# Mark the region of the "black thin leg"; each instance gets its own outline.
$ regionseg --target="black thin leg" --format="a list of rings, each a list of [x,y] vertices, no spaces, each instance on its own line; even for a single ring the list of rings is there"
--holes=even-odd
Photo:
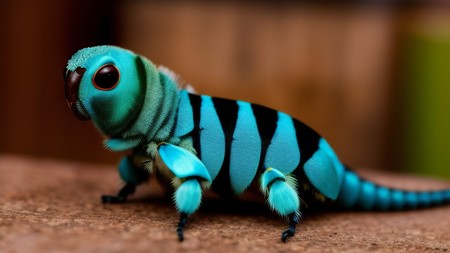
[[[118,195],[105,195],[101,196],[101,199],[102,203],[122,203],[126,201],[127,197],[135,192],[136,187],[137,186],[131,183],[126,183],[118,193]]]
[[[294,213],[290,215],[289,216],[289,225],[288,229],[283,232],[282,235],[281,240],[284,242],[286,242],[288,238],[293,236],[295,234],[296,226],[298,223],[300,219],[300,215],[298,213]]]
[[[181,213],[180,218],[178,225],[177,230],[178,237],[180,242],[184,240],[183,232],[187,219],[187,214],[185,213]]]

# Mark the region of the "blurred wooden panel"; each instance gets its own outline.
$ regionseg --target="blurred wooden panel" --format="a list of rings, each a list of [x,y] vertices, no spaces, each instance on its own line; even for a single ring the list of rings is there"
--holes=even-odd
[[[101,143],[101,138],[90,123],[80,122],[75,118],[67,107],[64,95],[63,69],[70,55],[78,49],[85,46],[102,43],[113,43],[108,36],[104,22],[108,20],[102,12],[113,11],[111,4],[105,7],[101,6],[103,1],[92,3],[84,0],[76,1],[50,1],[18,0],[16,1],[3,1],[0,5],[0,15],[2,19],[2,38],[0,42],[0,47],[2,58],[0,65],[2,80],[0,95],[0,152],[28,154],[38,156],[50,156],[68,159],[74,159],[99,162],[111,162],[117,160],[117,156],[103,150]],[[101,19],[95,16],[100,15]]]

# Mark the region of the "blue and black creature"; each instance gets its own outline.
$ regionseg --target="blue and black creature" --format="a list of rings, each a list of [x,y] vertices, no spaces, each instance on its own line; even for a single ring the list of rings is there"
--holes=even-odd
[[[365,210],[404,210],[443,204],[450,202],[450,190],[422,192],[399,190],[381,186],[361,178],[341,162],[326,140],[308,126],[284,113],[251,103],[189,93],[175,75],[165,68],[158,68],[149,60],[128,50],[112,46],[98,46],[78,50],[67,63],[65,75],[65,88],[68,105],[76,116],[83,120],[91,119],[96,127],[106,138],[104,144],[107,149],[114,151],[133,150],[132,154],[123,158],[119,165],[119,173],[125,184],[116,196],[103,196],[102,201],[108,203],[124,202],[135,190],[136,186],[147,181],[151,175],[155,175],[164,187],[172,191],[175,205],[181,216],[177,230],[179,241],[183,240],[183,231],[187,218],[199,208],[204,190],[211,190],[225,197],[235,197],[250,189],[261,192],[274,212],[289,219],[288,228],[282,232],[281,238],[284,242],[295,234],[296,226],[300,218],[301,198],[319,202],[332,202],[347,208],[357,208]]]

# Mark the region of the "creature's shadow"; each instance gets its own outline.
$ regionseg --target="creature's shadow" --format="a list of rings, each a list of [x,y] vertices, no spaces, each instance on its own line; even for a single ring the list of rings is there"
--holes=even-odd
[[[224,198],[214,194],[206,194],[197,213],[201,215],[212,215],[250,217],[264,217],[269,220],[279,220],[279,216],[271,209],[262,196],[248,195],[244,195],[243,197],[235,198]],[[148,204],[152,203],[169,208],[174,208],[172,198],[170,194],[165,194],[161,192],[157,193],[147,191],[141,193],[126,201],[125,204]],[[316,206],[304,205],[301,211],[303,217],[313,217],[320,214],[320,213],[330,211],[322,206]]]

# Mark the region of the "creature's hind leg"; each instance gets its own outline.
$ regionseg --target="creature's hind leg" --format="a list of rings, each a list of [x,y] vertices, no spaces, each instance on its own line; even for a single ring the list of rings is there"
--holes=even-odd
[[[299,212],[296,212],[292,213],[288,216],[289,220],[289,227],[284,232],[283,230],[282,236],[281,238],[283,242],[286,242],[288,238],[293,236],[294,235],[296,230],[296,226],[298,223],[300,219],[300,214]]]
[[[300,209],[300,203],[298,194],[296,190],[296,180],[292,177],[283,175],[280,171],[269,167],[261,176],[261,188],[263,192],[267,197],[268,202],[271,208],[275,210],[281,216],[289,218],[289,228],[283,232],[281,238],[284,243],[287,239],[295,234],[296,226],[300,218],[299,207]]]

